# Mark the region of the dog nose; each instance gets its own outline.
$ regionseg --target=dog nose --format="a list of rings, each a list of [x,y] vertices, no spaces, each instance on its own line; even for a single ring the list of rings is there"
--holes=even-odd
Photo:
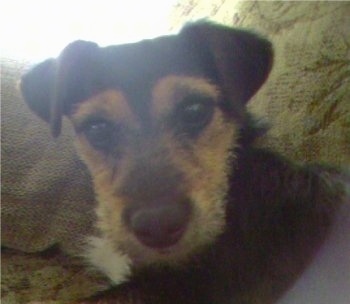
[[[177,243],[181,238],[186,230],[189,219],[189,204],[176,204],[163,206],[159,204],[155,206],[151,206],[139,208],[135,210],[130,214],[129,225],[131,229],[139,241],[146,246],[159,249],[168,247]]]

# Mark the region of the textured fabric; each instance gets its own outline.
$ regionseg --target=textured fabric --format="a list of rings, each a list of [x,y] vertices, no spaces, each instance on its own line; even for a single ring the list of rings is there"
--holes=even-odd
[[[93,208],[95,203],[90,180],[84,165],[79,161],[74,150],[70,127],[65,124],[62,136],[55,141],[50,134],[48,125],[28,110],[16,88],[24,67],[29,64],[2,59],[1,89],[2,151],[2,195],[1,218],[2,246],[18,250],[2,250],[2,298],[1,303],[27,303],[31,301],[68,300],[88,296],[109,286],[108,282],[80,264],[83,259],[72,258],[81,255],[86,234],[92,234],[94,215]],[[54,245],[67,255],[58,250],[53,251],[49,255],[40,253]]]
[[[48,125],[30,112],[20,97],[17,86],[22,70],[21,65],[7,60],[3,60],[2,73],[2,243],[6,246],[28,252],[42,251],[52,245],[58,245],[65,251],[77,254],[77,245],[83,241],[82,236],[93,229],[93,213],[94,199],[91,184],[86,169],[78,159],[74,150],[72,137],[67,126],[62,136],[55,140],[50,136]]]

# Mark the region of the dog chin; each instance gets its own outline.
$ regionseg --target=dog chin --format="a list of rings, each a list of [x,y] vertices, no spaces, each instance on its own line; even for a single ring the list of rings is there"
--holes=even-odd
[[[84,257],[93,268],[107,276],[114,285],[118,285],[128,281],[132,273],[132,269],[136,269],[146,267],[153,266],[157,267],[162,266],[175,266],[182,263],[188,255],[179,243],[165,248],[156,249],[141,245],[142,244],[128,244],[128,250],[118,250],[113,246],[111,241],[103,237],[89,237],[87,240],[88,245],[85,250]],[[128,254],[123,253],[128,251]]]
[[[84,256],[88,263],[111,280],[113,284],[118,285],[129,280],[134,272],[142,269],[170,267],[173,268],[181,268],[194,258],[199,253],[209,245],[212,244],[213,238],[204,238],[203,235],[198,235],[191,224],[181,238],[175,243],[169,246],[161,247],[160,248],[148,246],[139,241],[135,236],[131,235],[122,239],[114,240],[102,233],[98,236],[88,237],[87,244]]]
[[[90,265],[107,276],[113,284],[118,285],[125,282],[130,278],[131,272],[132,260],[125,254],[115,249],[110,241],[104,238],[98,237],[90,237],[87,239],[88,245],[84,256]]]
[[[129,257],[132,262],[133,269],[138,269],[146,267],[175,266],[181,264],[191,255],[189,251],[185,249],[184,243],[183,245],[181,241],[180,242],[170,246],[162,248],[154,248],[146,246],[140,243],[132,243],[121,245],[123,252],[128,252]]]

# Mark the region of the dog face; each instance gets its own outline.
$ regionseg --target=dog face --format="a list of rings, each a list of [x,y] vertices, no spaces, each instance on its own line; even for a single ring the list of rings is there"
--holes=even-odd
[[[239,145],[240,133],[246,122],[245,104],[264,82],[271,68],[272,54],[270,43],[251,33],[202,22],[186,26],[178,35],[162,37],[133,44],[101,48],[92,42],[78,41],[67,46],[58,59],[50,59],[39,65],[23,77],[21,86],[23,94],[30,107],[40,116],[51,123],[53,134],[59,134],[62,115],[68,115],[76,131],[76,144],[78,152],[91,173],[98,202],[97,212],[100,237],[112,253],[120,253],[136,267],[153,264],[177,264],[199,251],[202,247],[212,243],[226,229],[225,207],[230,175],[234,173],[235,150]],[[95,253],[90,256],[93,263],[100,264],[96,259]],[[107,274],[110,265],[105,264],[103,268]]]
[[[159,79],[152,88],[150,102],[146,113],[138,115],[129,106],[127,94],[119,90],[110,90],[104,91],[78,105],[71,117],[77,131],[77,149],[92,174],[98,201],[99,227],[104,234],[135,261],[146,263],[163,260],[176,261],[211,241],[223,230],[225,222],[224,202],[228,181],[228,166],[232,148],[237,140],[237,125],[233,122],[229,121],[218,105],[220,98],[216,87],[205,79],[183,76],[170,75]]]

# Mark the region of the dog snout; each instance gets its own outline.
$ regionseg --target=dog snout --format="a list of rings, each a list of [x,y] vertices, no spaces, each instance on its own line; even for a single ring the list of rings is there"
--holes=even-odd
[[[126,221],[129,228],[139,241],[144,245],[153,248],[157,248],[159,249],[168,247],[176,244],[181,239],[185,232],[189,221],[191,210],[189,202],[174,203],[160,202],[150,206],[144,206],[136,208],[127,212]]]

